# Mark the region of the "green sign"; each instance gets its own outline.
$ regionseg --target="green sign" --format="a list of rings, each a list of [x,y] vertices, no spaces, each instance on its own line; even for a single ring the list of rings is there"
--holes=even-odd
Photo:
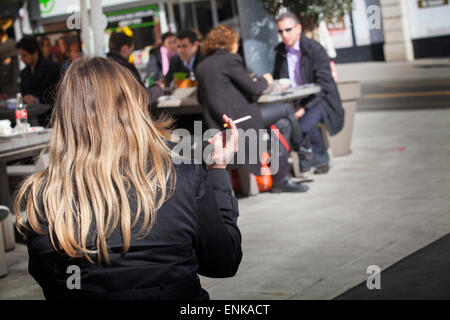
[[[56,0],[39,0],[40,7],[40,11],[42,14],[46,14],[51,13],[52,10],[54,9]]]

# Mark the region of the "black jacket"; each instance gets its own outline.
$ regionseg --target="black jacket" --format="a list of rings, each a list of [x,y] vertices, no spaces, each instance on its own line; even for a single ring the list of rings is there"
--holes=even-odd
[[[147,75],[147,79],[150,75],[152,77],[153,81],[159,81],[162,75],[162,58],[160,48],[155,48],[150,51],[150,57],[147,66],[147,70],[148,74]]]
[[[129,252],[122,254],[122,242],[119,227],[108,240],[112,265],[100,265],[90,263],[85,259],[70,259],[65,255],[54,250],[48,235],[39,235],[29,232],[27,237],[29,256],[29,271],[43,289],[46,299],[84,298],[89,299],[207,299],[209,294],[201,288],[197,273],[210,277],[230,277],[236,273],[242,257],[241,244],[241,235],[237,225],[238,209],[237,201],[233,196],[228,173],[224,170],[213,170],[206,172],[201,165],[180,164],[176,166],[177,174],[177,183],[174,194],[157,212],[156,222],[148,235],[141,241],[132,236]],[[79,266],[81,270],[81,289],[68,290],[66,283],[71,274],[66,271],[69,265]],[[135,208],[135,203],[130,201],[131,209]]]
[[[257,130],[264,129],[262,118],[258,107],[255,101],[261,95],[268,85],[267,81],[263,78],[256,78],[252,79],[243,64],[242,56],[236,54],[232,54],[224,50],[218,50],[210,56],[204,59],[197,69],[198,91],[197,89],[199,103],[203,106],[203,119],[208,128],[215,128],[223,131],[223,124],[222,115],[225,114],[235,119],[250,115],[251,119],[237,125],[244,130],[252,128]],[[260,175],[259,164],[255,166],[251,165],[246,166],[255,174]]]
[[[113,52],[109,52],[107,55],[107,57],[113,60],[121,65],[131,71],[138,81],[140,83],[143,85],[140,75],[137,69],[134,64],[130,63],[127,59],[123,58],[120,54]]]
[[[32,74],[31,67],[27,66],[20,72],[21,92],[23,96],[30,94],[38,98],[40,103],[51,104],[53,103],[54,95],[56,91],[56,85],[59,81],[60,77],[60,69],[58,64],[50,60],[40,57]]]
[[[321,92],[311,97],[302,100],[300,104],[308,108],[318,104],[321,105],[324,122],[330,135],[335,135],[342,129],[344,122],[344,110],[342,106],[340,96],[335,82],[331,73],[329,58],[324,48],[317,42],[308,38],[302,34],[300,41],[301,54],[300,68],[301,78],[304,83],[315,83],[321,87]],[[275,64],[273,74],[274,79],[289,78],[289,73],[285,45],[281,42],[276,48]]]
[[[138,81],[144,88],[145,86],[140,77],[140,75],[137,69],[134,64],[130,63],[124,58],[120,55],[114,52],[109,52],[107,55],[108,58],[111,59],[131,71]],[[146,88],[147,93],[149,98],[149,107],[158,100],[159,97],[163,95],[163,91],[161,87],[158,85],[153,85],[149,88]]]
[[[169,71],[164,78],[167,85],[170,85],[174,77],[174,73],[185,73],[189,76],[190,71],[184,64],[183,62],[177,54],[170,59]],[[193,67],[195,75],[197,66],[201,63],[204,58],[199,47],[199,48],[196,54],[196,58],[194,62],[194,66]]]

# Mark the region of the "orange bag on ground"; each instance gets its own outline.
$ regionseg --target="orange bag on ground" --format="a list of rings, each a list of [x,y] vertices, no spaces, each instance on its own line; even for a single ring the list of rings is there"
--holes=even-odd
[[[272,187],[272,177],[269,166],[268,165],[270,157],[270,153],[264,152],[262,154],[262,162],[261,171],[262,175],[260,176],[256,176],[256,181],[260,192],[264,192],[269,191]]]

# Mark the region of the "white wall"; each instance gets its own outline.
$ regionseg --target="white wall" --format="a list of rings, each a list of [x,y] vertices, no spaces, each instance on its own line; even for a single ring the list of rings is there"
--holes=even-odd
[[[412,39],[417,39],[435,37],[439,36],[450,35],[450,4],[439,6],[424,8],[418,8],[418,0],[408,0],[408,5],[409,21]],[[441,2],[441,0],[433,0],[435,4]]]
[[[352,13],[353,17],[353,21],[355,26],[354,30],[355,34],[356,45],[359,46],[371,45],[371,40],[367,21],[366,4],[364,0],[353,0],[353,11]]]
[[[356,46],[365,46],[377,43],[381,43],[384,41],[383,30],[369,30],[369,17],[373,14],[367,12],[367,4],[365,0],[353,0],[353,6],[352,17],[354,25],[355,40],[352,38],[351,25],[351,20],[349,15],[344,16],[345,29],[339,30],[331,30],[330,35],[335,48],[345,48],[352,47],[354,41]],[[380,1],[371,1],[378,5]],[[381,20],[381,13],[378,19]]]

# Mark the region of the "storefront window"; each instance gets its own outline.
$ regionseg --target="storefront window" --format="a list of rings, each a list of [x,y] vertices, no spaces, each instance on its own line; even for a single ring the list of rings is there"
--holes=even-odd
[[[192,29],[199,30],[201,34],[206,35],[210,29],[214,27],[214,15],[212,11],[210,0],[206,0],[202,1],[189,1],[173,5],[176,26],[177,30]],[[215,4],[217,9],[217,19],[219,23],[227,24],[239,31],[237,7],[236,0],[215,0]]]
[[[211,10],[210,1],[196,1],[192,2],[188,2],[174,5],[174,13],[176,22],[177,30],[194,29],[199,30],[202,34],[206,34],[213,26],[212,12]]]

